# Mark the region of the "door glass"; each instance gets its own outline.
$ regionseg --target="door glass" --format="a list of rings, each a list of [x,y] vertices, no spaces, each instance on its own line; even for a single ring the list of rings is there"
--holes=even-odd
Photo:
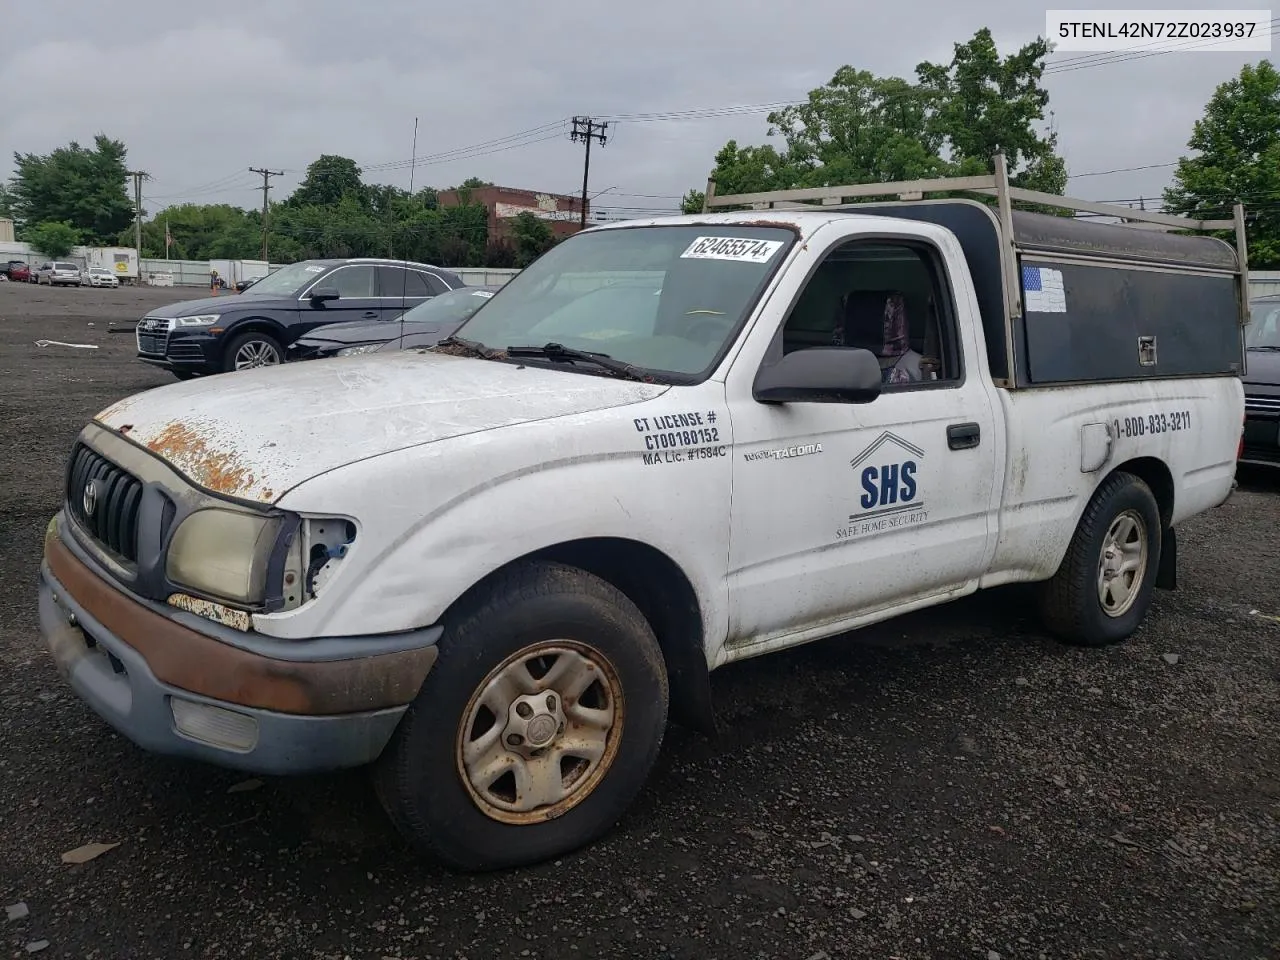
[[[322,281],[319,286],[331,286],[337,289],[342,299],[374,298],[374,270],[372,266],[360,265],[340,268]]]
[[[380,296],[384,298],[426,298],[432,296],[432,292],[428,287],[420,272],[399,267],[379,267]]]

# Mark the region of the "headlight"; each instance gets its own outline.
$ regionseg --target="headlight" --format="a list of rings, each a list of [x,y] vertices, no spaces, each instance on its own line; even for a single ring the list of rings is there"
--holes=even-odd
[[[182,326],[210,326],[216,323],[220,319],[220,314],[208,314],[177,318],[177,323]]]
[[[261,603],[267,594],[267,570],[280,527],[280,519],[224,509],[203,509],[192,514],[180,523],[171,540],[166,563],[166,574],[171,581],[207,595],[246,605]]]
[[[370,343],[356,346],[346,347],[337,351],[336,356],[348,356],[372,352],[379,348],[383,344],[379,343]]]

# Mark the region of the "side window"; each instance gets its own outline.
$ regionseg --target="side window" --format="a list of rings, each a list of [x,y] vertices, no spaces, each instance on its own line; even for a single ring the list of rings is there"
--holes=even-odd
[[[401,267],[385,267],[378,267],[380,290],[380,296],[384,298],[398,298],[402,296],[409,298],[425,298],[433,295],[419,271],[407,270]]]
[[[958,381],[962,375],[951,295],[938,266],[939,262],[930,250],[914,245],[858,240],[833,249],[813,273],[785,321],[782,332],[782,353],[819,346],[840,346],[870,350],[879,358],[885,389],[927,383]]]
[[[447,292],[451,289],[443,280],[434,274],[426,273],[422,273],[421,276],[430,289],[432,295],[440,295]]]
[[[374,267],[364,265],[354,265],[340,268],[321,281],[321,285],[335,287],[342,299],[374,298]]]

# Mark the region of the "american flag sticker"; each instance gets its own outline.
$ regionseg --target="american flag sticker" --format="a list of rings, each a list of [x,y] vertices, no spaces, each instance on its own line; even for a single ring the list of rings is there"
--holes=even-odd
[[[1026,313],[1067,313],[1065,294],[1061,270],[1031,266],[1022,266],[1022,282]]]

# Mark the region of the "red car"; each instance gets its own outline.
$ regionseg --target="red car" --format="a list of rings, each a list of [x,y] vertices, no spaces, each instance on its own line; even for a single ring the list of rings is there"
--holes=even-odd
[[[30,266],[25,261],[17,260],[10,260],[7,264],[5,271],[10,281],[29,281],[31,278]]]

